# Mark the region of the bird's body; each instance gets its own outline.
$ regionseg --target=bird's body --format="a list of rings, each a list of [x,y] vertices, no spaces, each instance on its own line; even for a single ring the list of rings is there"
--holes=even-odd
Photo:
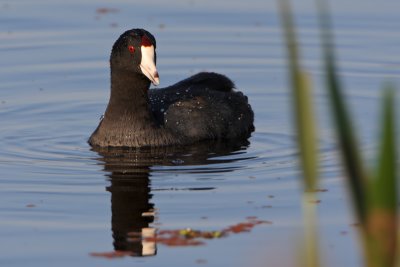
[[[234,90],[234,85],[231,80],[221,74],[202,72],[166,88],[149,90],[150,81],[158,85],[158,74],[155,68],[155,53],[154,57],[154,66],[147,67],[143,62],[146,58],[146,48],[150,47],[149,42],[155,47],[155,38],[145,30],[132,30],[126,32],[119,38],[114,46],[111,56],[111,94],[109,103],[103,118],[99,125],[90,138],[89,143],[94,146],[132,147],[176,145],[184,145],[197,142],[202,140],[244,138],[248,137],[254,129],[253,123],[254,115],[246,96]],[[141,39],[141,43],[132,48],[136,37]],[[135,54],[131,51],[141,50],[142,54]],[[132,64],[128,61],[130,56]]]

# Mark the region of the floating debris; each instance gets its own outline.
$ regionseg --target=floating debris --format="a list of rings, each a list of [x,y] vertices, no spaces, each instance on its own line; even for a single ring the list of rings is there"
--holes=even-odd
[[[119,10],[115,8],[98,8],[96,11],[97,14],[102,14],[117,13],[119,12]]]
[[[104,252],[96,253],[96,252],[88,254],[91,256],[96,257],[100,257],[110,259],[120,258],[128,256],[135,256],[133,252],[131,251],[120,251],[116,250],[118,251]]]
[[[221,238],[226,237],[231,234],[236,234],[246,232],[250,232],[256,225],[265,224],[273,224],[269,221],[259,220],[255,216],[247,217],[247,221],[230,226],[221,230],[211,231],[206,231],[196,230],[189,228],[177,230],[160,230],[155,237],[145,238],[145,241],[154,242],[158,244],[162,244],[168,246],[195,246],[204,245],[204,241],[201,239],[217,239]]]
[[[329,190],[327,189],[316,189],[315,192],[326,192]]]

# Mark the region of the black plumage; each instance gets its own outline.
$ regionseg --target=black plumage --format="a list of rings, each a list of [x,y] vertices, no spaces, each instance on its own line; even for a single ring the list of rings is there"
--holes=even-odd
[[[90,138],[89,143],[94,146],[124,146],[131,147],[177,145],[194,143],[202,140],[219,139],[247,138],[254,129],[253,123],[254,115],[246,96],[235,90],[233,82],[222,74],[203,72],[197,74],[166,88],[149,90],[151,81],[156,84],[158,83],[158,74],[155,68],[156,57],[155,53],[156,43],[155,38],[148,32],[142,29],[133,29],[122,34],[113,46],[110,60],[111,70],[111,95],[104,117]],[[149,57],[143,53],[149,53]],[[149,59],[154,61],[149,63]]]

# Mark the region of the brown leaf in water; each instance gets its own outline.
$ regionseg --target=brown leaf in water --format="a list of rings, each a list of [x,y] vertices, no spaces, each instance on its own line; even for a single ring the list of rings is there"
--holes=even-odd
[[[93,257],[100,257],[110,259],[120,258],[128,256],[134,256],[134,253],[130,251],[113,251],[109,252],[99,252],[101,253],[95,252],[88,254]]]
[[[97,14],[102,14],[117,13],[119,12],[119,10],[115,8],[98,8],[96,11]]]
[[[215,239],[225,237],[230,234],[234,234],[251,231],[256,225],[265,224],[272,224],[272,222],[268,221],[259,220],[254,216],[247,217],[247,222],[239,223],[228,227],[221,230],[213,231],[204,231],[189,229],[191,228],[176,230],[160,230],[155,237],[148,237],[143,239],[148,242],[153,242],[164,245],[169,246],[199,246],[205,243],[199,239]]]
[[[325,189],[319,188],[321,189],[316,189],[315,192],[327,192],[328,190],[329,189]]]
[[[154,242],[158,244],[162,244],[168,246],[197,246],[202,245],[205,243],[204,242],[191,238],[186,238],[183,236],[179,235],[179,231],[177,230],[176,232],[169,234],[166,236],[158,235],[155,237],[151,237],[145,238],[146,243],[147,242]]]

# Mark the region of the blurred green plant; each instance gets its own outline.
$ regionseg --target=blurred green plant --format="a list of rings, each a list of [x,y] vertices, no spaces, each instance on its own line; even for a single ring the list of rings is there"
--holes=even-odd
[[[304,233],[302,251],[302,266],[309,267],[316,267],[320,266],[318,247],[316,204],[316,195],[318,183],[318,158],[317,137],[314,114],[312,99],[312,88],[310,79],[304,68],[300,65],[299,52],[291,8],[288,1],[279,1],[280,6],[282,22],[284,29],[288,56],[289,60],[290,78],[292,90],[293,114],[295,127],[297,134],[297,142],[299,150],[299,156],[302,172],[303,170],[303,179],[304,191],[302,201],[304,224]]]
[[[361,153],[346,104],[336,66],[332,29],[327,5],[324,0],[318,0],[317,3],[326,81],[326,85],[341,158],[356,216],[360,226],[360,233],[365,259],[365,265],[371,267],[391,267],[396,265],[398,236],[397,221],[397,202],[398,198],[397,185],[397,158],[395,132],[394,88],[389,85],[385,86],[382,107],[380,146],[376,160],[376,166],[369,171],[365,168]],[[316,134],[312,104],[311,84],[304,69],[300,64],[297,40],[289,0],[280,0],[279,2],[286,41],[294,108],[294,119],[296,127],[301,167],[303,172],[305,193],[303,204],[305,199],[311,199],[310,195],[317,189],[318,171],[317,157],[318,158]],[[305,253],[305,266],[319,266],[316,234],[310,234],[307,224],[316,225],[315,210],[311,213],[314,218],[306,219],[305,232],[305,238],[312,238],[306,242],[308,247],[305,251],[315,251],[312,253]],[[309,208],[305,208],[305,216],[310,216]]]

